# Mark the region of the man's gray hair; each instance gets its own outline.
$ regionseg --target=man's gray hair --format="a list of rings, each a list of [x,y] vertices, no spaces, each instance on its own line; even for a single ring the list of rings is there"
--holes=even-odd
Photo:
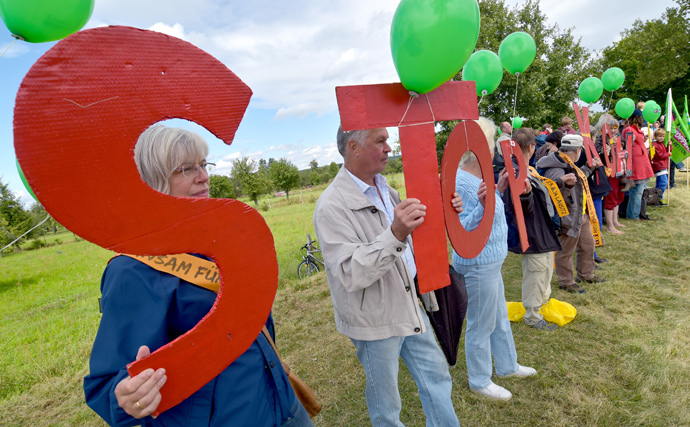
[[[363,130],[343,131],[341,124],[338,129],[337,136],[337,147],[339,152],[344,159],[346,157],[347,147],[347,143],[351,140],[356,141],[360,146],[364,146],[366,138],[368,134],[369,130],[367,129]]]

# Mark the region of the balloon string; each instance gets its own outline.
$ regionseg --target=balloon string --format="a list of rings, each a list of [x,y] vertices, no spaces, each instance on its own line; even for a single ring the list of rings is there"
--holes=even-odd
[[[518,71],[516,74],[516,86],[514,98],[513,113],[513,115],[511,121],[511,133],[510,137],[512,141],[513,132],[514,130],[512,125],[512,121],[515,117],[516,109],[516,105],[518,89],[519,77],[520,73]]]
[[[402,125],[403,122],[414,100],[418,95],[418,94],[411,92],[407,107],[405,112],[398,125],[398,127],[407,127],[420,125],[427,124],[434,124],[436,120],[435,121],[435,116],[427,94],[425,94],[428,106],[432,116],[432,121],[423,122],[404,125]]]
[[[13,45],[18,39],[19,38],[14,38],[14,39],[0,55],[1,58]]]
[[[478,105],[481,104],[482,101],[484,97],[483,93],[482,95],[479,101],[478,100]]]
[[[607,114],[610,110],[611,105],[612,101],[612,98],[614,90],[612,90],[610,96],[609,100],[607,104]]]

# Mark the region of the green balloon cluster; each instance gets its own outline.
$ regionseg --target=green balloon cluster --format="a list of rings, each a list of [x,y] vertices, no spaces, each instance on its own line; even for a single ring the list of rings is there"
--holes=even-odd
[[[35,194],[29,185],[17,159],[16,162],[16,166],[21,180],[23,184],[29,193],[34,199],[34,200],[38,201],[38,200]]]
[[[592,103],[597,101],[601,97],[604,88],[601,80],[595,77],[589,77],[580,83],[578,90],[578,93],[582,101],[588,103]]]
[[[518,116],[519,117],[516,117],[512,118],[512,124],[511,122],[514,131],[521,128],[523,123],[523,118]]]
[[[622,85],[624,83],[625,77],[624,71],[617,67],[613,67],[606,70],[602,75],[601,80],[603,84],[604,89],[608,91],[613,91],[619,89]]]
[[[498,87],[502,80],[503,74],[503,67],[500,58],[494,52],[487,50],[479,50],[472,54],[462,69],[462,80],[467,81],[475,81],[477,95],[481,96],[490,94]]]
[[[499,46],[498,55],[505,69],[512,74],[522,74],[532,63],[536,56],[536,44],[532,36],[524,32],[514,32],[506,37]]]
[[[661,115],[662,110],[658,103],[652,100],[648,100],[645,104],[643,111],[643,117],[648,123],[653,123],[657,121]]]
[[[622,98],[617,102],[615,107],[615,111],[621,118],[626,119],[630,117],[633,113],[635,109],[635,104],[633,100],[629,98]]]
[[[402,0],[396,9],[391,27],[391,52],[397,72],[404,87],[408,90],[420,93],[426,93],[436,88],[455,76],[471,55],[478,39],[480,23],[480,12],[477,0]]]
[[[88,21],[93,11],[94,0],[0,0],[0,14],[7,27],[14,36],[32,43],[38,43],[59,40],[81,29]]]

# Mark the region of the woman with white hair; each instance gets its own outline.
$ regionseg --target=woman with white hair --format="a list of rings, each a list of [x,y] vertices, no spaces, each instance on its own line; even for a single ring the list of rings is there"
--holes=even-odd
[[[477,257],[470,259],[463,258],[453,251],[453,266],[465,279],[468,296],[467,323],[465,338],[465,352],[469,385],[471,390],[485,397],[502,400],[509,400],[512,396],[510,391],[492,382],[492,355],[498,377],[525,377],[537,374],[535,368],[519,366],[507,310],[501,268],[508,252],[507,237],[508,230],[504,208],[501,196],[507,189],[507,170],[501,171],[496,189],[488,189],[482,178],[481,168],[475,155],[469,151],[462,157],[456,177],[456,191],[464,201],[463,210],[458,216],[465,230],[472,231],[478,226],[484,212],[484,203],[488,191],[496,191],[496,198],[494,218],[490,236],[485,247]],[[481,117],[478,122],[484,133],[492,155],[494,151],[494,142],[493,138],[496,128],[492,121]],[[531,191],[531,185],[526,185],[526,192]]]
[[[211,309],[217,297],[215,292],[188,282],[177,276],[157,270],[132,257],[116,255],[106,267],[101,283],[102,318],[90,358],[90,374],[83,380],[87,404],[111,426],[175,426],[182,425],[207,426],[312,426],[309,416],[295,395],[279,359],[266,337],[261,333],[247,350],[216,377],[185,400],[156,417],[152,416],[161,401],[161,389],[167,380],[164,369],[148,369],[130,379],[126,365],[146,356],[192,329]],[[141,134],[134,151],[136,164],[143,180],[155,190],[174,197],[209,198],[209,173],[214,165],[207,162],[208,147],[200,135],[186,130],[154,125]],[[274,335],[273,318],[269,316],[265,326]]]

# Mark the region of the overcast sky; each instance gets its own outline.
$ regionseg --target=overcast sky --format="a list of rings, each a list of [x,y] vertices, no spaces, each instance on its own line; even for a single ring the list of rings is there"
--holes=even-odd
[[[232,146],[226,146],[196,125],[181,124],[202,132],[211,145],[211,160],[219,164],[218,173],[228,173],[231,160],[242,156],[255,158],[286,157],[302,169],[314,158],[320,165],[342,161],[335,147],[335,134],[339,120],[334,91],[335,86],[394,82],[399,81],[391,58],[389,40],[392,17],[399,2],[394,0],[294,0],[289,2],[261,0],[96,0],[95,10],[86,28],[108,25],[125,25],[156,30],[185,39],[218,58],[250,86],[254,94]],[[620,39],[620,33],[638,19],[646,20],[660,17],[666,8],[676,6],[672,0],[660,0],[653,2],[613,0],[583,0],[576,2],[557,0],[541,0],[541,7],[550,24],[556,23],[562,28],[572,28],[576,37],[580,37],[584,46],[592,50],[601,49]],[[32,200],[22,185],[16,170],[12,133],[12,114],[15,96],[22,79],[34,62],[55,43],[33,44],[17,41],[0,60],[0,179],[27,204]],[[13,41],[8,30],[0,24],[0,53]],[[523,4],[515,0],[506,0],[509,5]]]

